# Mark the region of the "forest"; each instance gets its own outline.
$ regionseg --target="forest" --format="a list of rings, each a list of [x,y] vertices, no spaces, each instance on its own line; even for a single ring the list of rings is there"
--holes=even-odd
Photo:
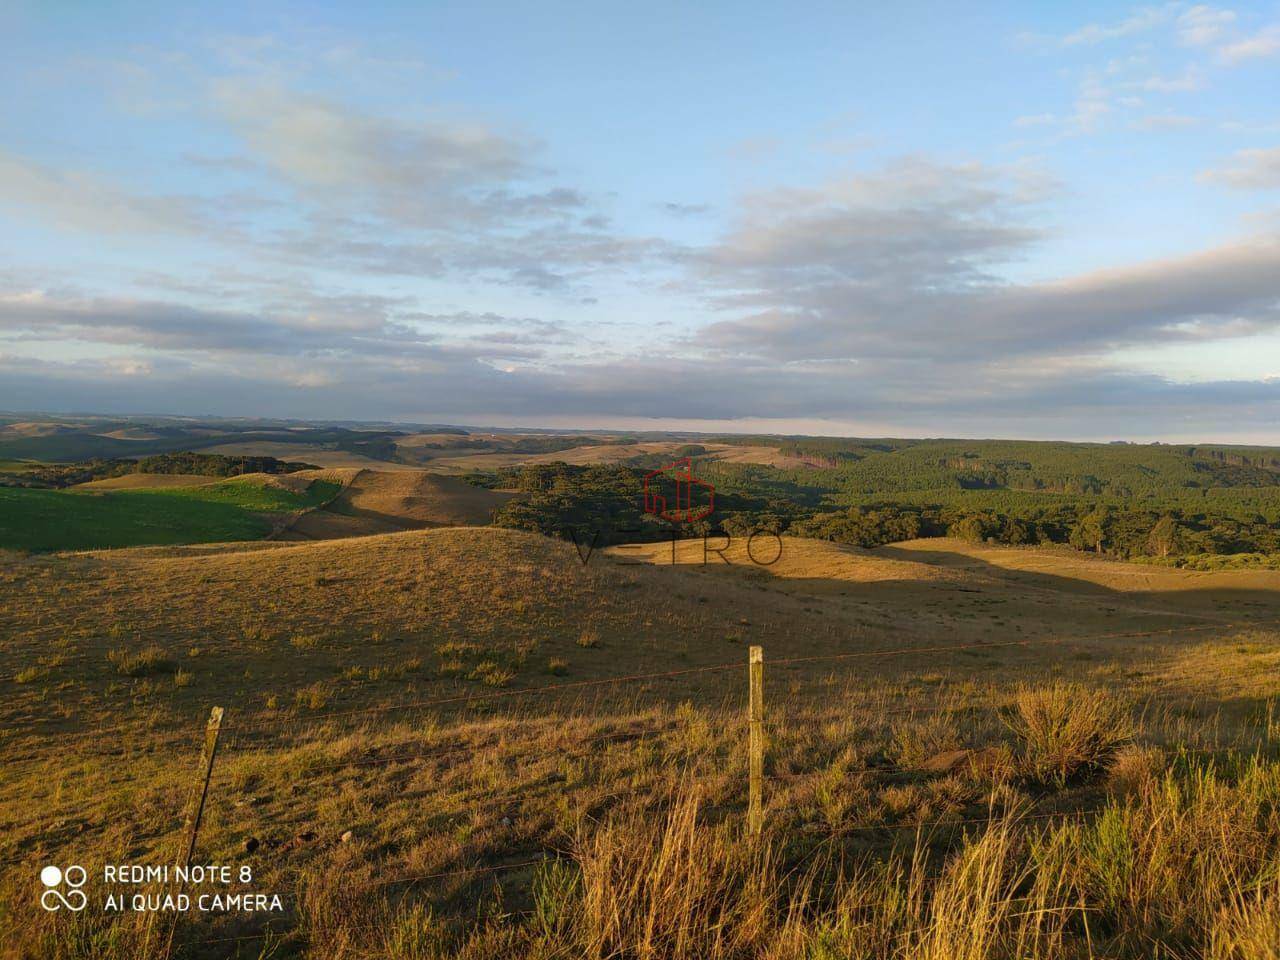
[[[97,459],[68,464],[45,464],[23,465],[11,471],[0,470],[0,486],[60,489],[84,483],[136,473],[192,475],[214,477],[230,477],[251,473],[282,474],[317,468],[313,464],[297,461],[283,461],[273,457],[208,454],[183,452],[153,455],[138,460],[121,458]]]
[[[787,469],[717,460],[695,443],[680,451],[695,458],[696,475],[716,486],[716,510],[708,520],[682,528],[689,536],[719,530],[735,535],[761,529],[868,547],[920,537],[949,536],[971,541],[1023,545],[1061,545],[1117,558],[1198,567],[1275,565],[1280,553],[1280,450],[1250,447],[1064,443],[1015,441],[849,440],[810,438],[716,437],[716,443],[776,444],[784,455],[804,458],[809,466]],[[621,465],[574,466],[555,464],[520,467],[477,478],[478,483],[520,490],[528,495],[506,505],[496,517],[499,524],[556,535],[583,528],[601,532],[601,543],[668,537],[671,529],[641,512],[642,473],[661,465],[651,456]]]

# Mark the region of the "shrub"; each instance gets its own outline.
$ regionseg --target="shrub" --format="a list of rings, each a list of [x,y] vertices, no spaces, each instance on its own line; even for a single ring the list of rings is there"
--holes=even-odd
[[[470,674],[471,679],[478,680],[487,686],[498,687],[505,687],[515,678],[515,671],[502,666],[492,661],[482,661]]]
[[[135,652],[119,648],[108,651],[108,660],[115,666],[118,673],[130,677],[139,677],[161,673],[174,673],[177,669],[177,663],[166,657],[163,650],[157,646],[151,646]]]
[[[916,765],[942,752],[957,749],[963,745],[955,719],[951,714],[939,712],[897,723],[893,727],[893,745],[891,753],[898,763],[907,766]]]
[[[322,709],[329,701],[332,695],[332,690],[329,685],[323,682],[317,682],[295,691],[294,700],[296,705],[308,707],[313,710]]]
[[[1104,770],[1120,748],[1132,738],[1132,726],[1126,710],[1105,690],[1093,690],[1074,684],[1059,683],[1047,688],[1021,688],[1015,698],[1014,710],[1007,723],[1021,744],[1023,769],[1029,780],[1042,785],[1061,787],[1086,780]]]
[[[450,678],[462,676],[466,671],[464,663],[459,660],[454,659],[452,660],[445,660],[440,663],[438,670],[438,675],[442,678]]]

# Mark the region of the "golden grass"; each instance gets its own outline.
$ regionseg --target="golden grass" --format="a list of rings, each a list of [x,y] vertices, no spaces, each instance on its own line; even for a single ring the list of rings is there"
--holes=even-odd
[[[154,862],[174,857],[209,704],[226,706],[227,721],[198,852],[203,860],[253,865],[258,889],[281,892],[288,904],[276,957],[666,958],[1139,958],[1242,960],[1275,955],[1280,822],[1278,630],[1222,624],[1280,615],[1280,597],[1225,579],[1181,591],[1125,592],[1050,567],[973,566],[982,550],[913,558],[803,543],[776,566],[634,563],[635,551],[581,561],[571,545],[499,529],[436,529],[339,542],[137,550],[0,560],[0,630],[8,660],[0,744],[0,943],[22,958],[156,956],[155,931],[124,916],[48,916],[31,899],[32,879],[45,862]],[[751,642],[766,646],[766,836],[760,847],[745,842],[745,654]],[[188,957],[230,956],[227,938],[263,933],[263,917],[212,915],[184,922],[179,938]],[[729,669],[583,688],[558,685],[724,665]],[[259,956],[264,940],[235,941],[242,956]]]
[[[97,480],[75,485],[74,489],[79,490],[141,489],[205,485],[221,482],[225,478],[214,476],[187,474],[165,474],[132,473],[121,476]]]

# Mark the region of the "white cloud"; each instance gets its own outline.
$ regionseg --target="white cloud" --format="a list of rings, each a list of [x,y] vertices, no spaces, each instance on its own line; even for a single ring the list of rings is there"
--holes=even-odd
[[[476,123],[436,120],[402,121],[374,116],[322,98],[301,95],[274,84],[236,80],[215,85],[215,102],[254,156],[297,186],[336,199],[372,203],[381,217],[415,226],[440,227],[464,217],[468,223],[500,216],[517,216],[533,208],[581,205],[581,198],[571,192],[516,196],[510,192],[511,184],[532,178],[536,172],[527,159],[537,146],[494,131]]]
[[[1186,115],[1168,113],[1164,114],[1155,114],[1142,117],[1131,124],[1132,129],[1150,132],[1155,131],[1183,129],[1197,125],[1201,122],[1197,117]]]
[[[1237,19],[1236,13],[1232,10],[1202,5],[1196,5],[1185,11],[1178,17],[1177,26],[1180,41],[1185,45],[1200,47],[1212,44],[1221,38]]]
[[[431,314],[410,310],[398,301],[374,298],[326,297],[299,290],[290,306],[256,310],[197,307],[182,302],[111,297],[87,297],[27,290],[0,294],[0,334],[11,341],[54,340],[64,343],[106,344],[230,362],[235,358],[393,358],[414,363],[458,362],[494,357],[538,358],[546,346],[564,339],[563,327],[553,321],[472,313]]]
[[[161,197],[133,194],[90,174],[56,170],[0,149],[0,203],[33,210],[56,225],[104,233],[199,232],[203,221],[194,199],[179,197]]]
[[[1187,256],[1032,284],[1013,284],[998,279],[999,266],[1023,255],[1038,238],[1024,193],[1004,171],[980,166],[944,167],[917,160],[913,167],[897,166],[892,176],[870,175],[808,191],[779,191],[749,198],[738,224],[698,261],[714,305],[735,316],[702,329],[694,342],[708,350],[785,362],[842,359],[970,365],[986,357],[1096,357],[1119,346],[1242,337],[1280,328],[1280,240],[1268,234]]]
[[[1203,72],[1195,66],[1190,66],[1179,76],[1170,77],[1164,76],[1151,76],[1137,83],[1141,89],[1153,92],[1166,93],[1191,92],[1203,89],[1205,85],[1205,80]]]
[[[1229,164],[1203,172],[1202,179],[1244,189],[1261,189],[1280,188],[1280,147],[1262,149],[1247,149],[1236,152]]]
[[[1235,65],[1249,60],[1269,57],[1280,53],[1280,24],[1272,24],[1251,37],[1224,46],[1219,49],[1219,56],[1229,64]]]
[[[1139,9],[1123,20],[1109,24],[1090,23],[1065,36],[1062,40],[1064,46],[1089,45],[1147,32],[1168,22],[1177,8],[1178,4],[1168,4],[1160,7],[1147,7]]]

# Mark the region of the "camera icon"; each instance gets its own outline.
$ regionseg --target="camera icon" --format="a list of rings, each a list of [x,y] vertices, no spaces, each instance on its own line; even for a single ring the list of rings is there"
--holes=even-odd
[[[55,912],[64,908],[76,913],[82,910],[87,906],[87,895],[81,890],[87,879],[87,871],[79,865],[68,866],[65,870],[54,865],[48,865],[41,870],[40,879],[45,888],[40,899],[41,905],[46,911]],[[66,886],[66,894],[62,889],[64,882]]]

